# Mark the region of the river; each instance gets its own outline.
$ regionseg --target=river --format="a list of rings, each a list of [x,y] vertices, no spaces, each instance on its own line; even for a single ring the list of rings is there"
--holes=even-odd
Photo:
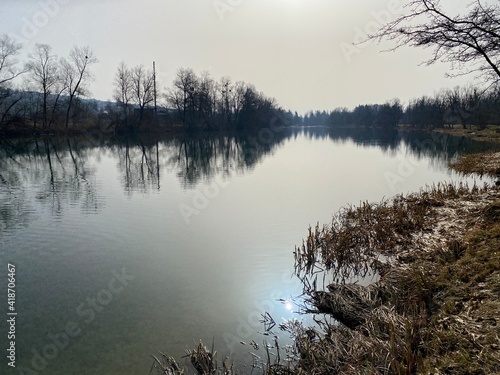
[[[278,324],[289,318],[304,319],[296,313],[295,298],[301,294],[301,285],[293,275],[293,251],[306,235],[309,225],[328,223],[339,208],[365,200],[376,201],[398,194],[412,192],[432,183],[465,180],[448,169],[447,163],[463,153],[484,151],[489,145],[444,135],[409,132],[361,130],[333,130],[317,128],[266,129],[254,134],[208,134],[118,138],[95,134],[73,139],[0,140],[0,310],[5,321],[7,311],[7,263],[16,266],[15,308],[17,313],[15,329],[16,369],[8,367],[6,355],[0,358],[2,374],[36,373],[43,374],[106,374],[135,375],[148,373],[152,362],[150,355],[162,351],[179,358],[202,339],[209,347],[214,341],[220,358],[225,354],[244,364],[253,340],[260,344],[265,340],[261,314],[268,312]],[[5,324],[1,325],[0,346],[4,354],[10,346]]]

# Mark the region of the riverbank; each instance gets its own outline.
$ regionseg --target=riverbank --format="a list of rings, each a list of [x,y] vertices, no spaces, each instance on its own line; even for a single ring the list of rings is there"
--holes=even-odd
[[[493,152],[465,155],[455,162],[450,164],[450,167],[458,172],[465,174],[471,174],[475,173],[481,175],[488,175],[496,178],[500,180],[500,152]],[[435,132],[471,138],[478,141],[500,144],[500,129],[497,127],[488,127],[485,129],[479,130],[457,129],[459,128],[445,129],[441,129],[435,130]]]
[[[488,175],[493,176],[500,179],[500,152],[487,152],[478,154],[466,155],[462,157],[457,161],[449,165],[451,168],[461,173],[468,174],[475,173],[481,175]]]
[[[335,215],[332,225],[312,231],[302,247],[296,249],[296,271],[304,280],[311,280],[316,269],[326,269],[339,282],[328,285],[324,290],[311,289],[312,282],[306,281],[307,312],[326,314],[340,321],[340,325],[324,322],[322,332],[308,328],[295,329],[296,340],[300,358],[294,373],[300,374],[407,373],[490,374],[500,372],[500,359],[498,313],[500,306],[500,189],[492,187],[484,188],[442,185],[407,197],[396,197],[393,201],[348,208]],[[362,277],[371,271],[380,274],[380,280],[366,287],[348,283],[349,276]]]
[[[500,128],[497,126],[491,126],[484,129],[474,129],[452,128],[446,128],[434,129],[434,132],[443,134],[447,134],[457,136],[462,136],[474,139],[474,140],[479,141],[495,143],[500,143]]]

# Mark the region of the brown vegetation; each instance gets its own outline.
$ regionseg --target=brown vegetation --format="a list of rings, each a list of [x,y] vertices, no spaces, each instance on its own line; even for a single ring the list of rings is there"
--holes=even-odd
[[[474,154],[461,157],[457,162],[451,164],[450,167],[455,170],[461,173],[467,174],[476,173],[480,175],[486,175],[495,176],[500,178],[500,152],[488,152],[486,153]]]
[[[303,278],[308,298],[305,309],[309,312],[328,314],[339,320],[339,324],[323,323],[323,329],[306,334],[299,329],[295,329],[297,346],[301,357],[295,369],[296,374],[410,374],[415,373],[488,374],[500,371],[500,353],[498,346],[500,335],[498,320],[500,284],[500,223],[500,190],[493,188],[469,188],[462,186],[442,185],[423,192],[376,205],[364,204],[359,207],[345,209],[335,215],[332,225],[311,231],[303,246],[295,250],[297,272]],[[380,279],[367,287],[349,284],[347,276],[362,276],[370,270],[378,272]],[[318,290],[312,287],[319,271],[325,271],[340,283]],[[351,239],[351,231],[366,234],[355,241]]]
[[[496,143],[500,143],[500,129],[496,126],[489,126],[483,129],[476,128],[470,129],[466,129],[454,127],[437,129],[434,129],[435,132],[453,135],[456,136],[462,136],[466,137],[471,138],[477,141]]]

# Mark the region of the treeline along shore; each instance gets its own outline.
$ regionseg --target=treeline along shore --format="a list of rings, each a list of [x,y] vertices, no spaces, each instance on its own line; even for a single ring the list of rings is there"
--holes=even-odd
[[[117,67],[112,95],[115,101],[101,101],[90,98],[89,85],[93,81],[92,68],[99,61],[90,47],[74,47],[66,58],[56,56],[49,45],[37,43],[24,63],[17,60],[23,46],[6,35],[1,35],[0,40],[0,133],[4,135],[29,135],[76,134],[96,129],[105,133],[150,131],[252,129],[272,126],[279,120],[284,121],[286,112],[278,106],[275,99],[267,97],[252,85],[244,82],[233,82],[225,76],[216,82],[208,73],[196,74],[190,69],[179,69],[171,87],[160,89],[154,68],[148,69],[141,65],[129,67],[123,62]]]
[[[99,61],[90,47],[74,47],[66,58],[56,56],[49,45],[37,44],[28,54],[27,61],[21,63],[17,58],[23,47],[5,34],[0,39],[0,132],[4,136],[33,135],[78,134],[91,130],[97,130],[106,133],[191,131],[196,130],[247,130],[273,126],[278,121],[283,125],[346,127],[372,127],[391,129],[402,126],[421,129],[436,129],[459,128],[500,133],[500,94],[495,85],[485,89],[469,86],[439,91],[433,96],[425,96],[412,100],[405,106],[397,98],[382,104],[362,104],[352,109],[339,108],[329,111],[311,111],[303,115],[282,108],[275,100],[258,91],[254,85],[240,81],[234,82],[228,77],[213,79],[208,72],[197,74],[191,69],[179,68],[170,87],[159,87],[154,68],[149,69],[141,65],[129,67],[123,62],[117,67],[114,77],[113,101],[92,100],[89,87],[93,79],[92,68]]]

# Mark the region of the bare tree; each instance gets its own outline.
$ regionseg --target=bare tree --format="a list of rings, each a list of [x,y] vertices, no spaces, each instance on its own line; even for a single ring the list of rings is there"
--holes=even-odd
[[[33,52],[29,54],[29,61],[26,66],[30,73],[28,80],[33,85],[35,90],[41,92],[42,98],[42,114],[43,128],[47,127],[49,123],[48,118],[48,100],[54,89],[57,91],[57,86],[60,82],[59,69],[56,55],[51,54],[51,47],[46,44],[36,44]]]
[[[198,85],[194,85],[197,87],[197,93],[193,96],[196,101],[195,106],[197,113],[197,118],[206,128],[212,128],[216,126],[217,91],[217,85],[210,75],[210,73],[205,71],[206,72],[202,72],[198,80]]]
[[[12,117],[12,113],[22,98],[20,94],[11,89],[11,82],[17,77],[25,72],[25,71],[17,67],[18,62],[17,57],[22,47],[22,45],[16,42],[7,35],[0,35],[0,127],[9,124]]]
[[[153,72],[144,68],[145,67],[141,65],[134,67],[131,71],[131,80],[133,95],[134,102],[139,106],[139,126],[141,125],[143,118],[145,108],[154,101],[154,77]]]
[[[204,123],[206,127],[211,128],[215,126],[214,122],[217,98],[216,83],[211,77],[209,72],[202,72],[199,81],[199,85],[197,99],[197,105],[200,118]]]
[[[16,42],[11,38],[7,35],[0,35],[0,88],[4,88],[6,84],[25,72],[25,71],[17,68],[17,61],[16,57],[21,49],[22,45]]]
[[[231,107],[231,98],[233,95],[233,85],[231,79],[228,77],[221,77],[220,81],[218,86],[220,98],[219,103],[219,110],[222,116],[223,126],[230,125],[232,124]]]
[[[194,119],[193,117],[195,106],[195,97],[198,90],[199,82],[198,78],[192,69],[180,69],[177,73],[176,77],[173,83],[173,88],[171,88],[167,94],[167,102],[175,108],[176,108],[179,116],[184,125],[192,128]]]
[[[233,91],[232,100],[232,111],[234,118],[234,122],[237,123],[239,122],[239,116],[243,106],[244,102],[244,98],[247,87],[246,83],[241,81],[239,81],[235,83]]]
[[[129,114],[129,110],[130,104],[132,100],[133,94],[133,88],[132,73],[125,64],[123,61],[119,66],[115,76],[115,88],[114,97],[117,102],[122,106],[124,118],[127,120]]]
[[[443,93],[443,98],[448,108],[446,115],[448,121],[451,125],[455,125],[452,123],[460,123],[464,129],[466,129],[477,121],[481,114],[481,106],[482,102],[487,95],[487,92],[481,91],[476,87],[469,85],[462,87],[457,87],[452,90],[449,90]],[[480,126],[482,124],[474,124]]]
[[[477,73],[488,82],[495,83],[500,80],[500,8],[499,4],[487,5],[482,0],[476,0],[468,6],[468,14],[449,15],[443,10],[438,0],[414,0],[405,6],[408,13],[387,24],[369,38],[378,40],[387,39],[396,41],[397,43],[393,50],[403,46],[413,46],[433,49],[432,56],[423,63],[430,65],[439,61],[450,62],[455,73],[450,76]]]
[[[70,52],[69,59],[61,58],[61,66],[63,73],[65,84],[69,98],[66,114],[65,125],[68,129],[70,115],[73,103],[76,96],[81,95],[86,95],[87,91],[86,84],[91,80],[92,76],[89,70],[90,66],[98,62],[98,61],[93,52],[89,47],[74,47]]]

